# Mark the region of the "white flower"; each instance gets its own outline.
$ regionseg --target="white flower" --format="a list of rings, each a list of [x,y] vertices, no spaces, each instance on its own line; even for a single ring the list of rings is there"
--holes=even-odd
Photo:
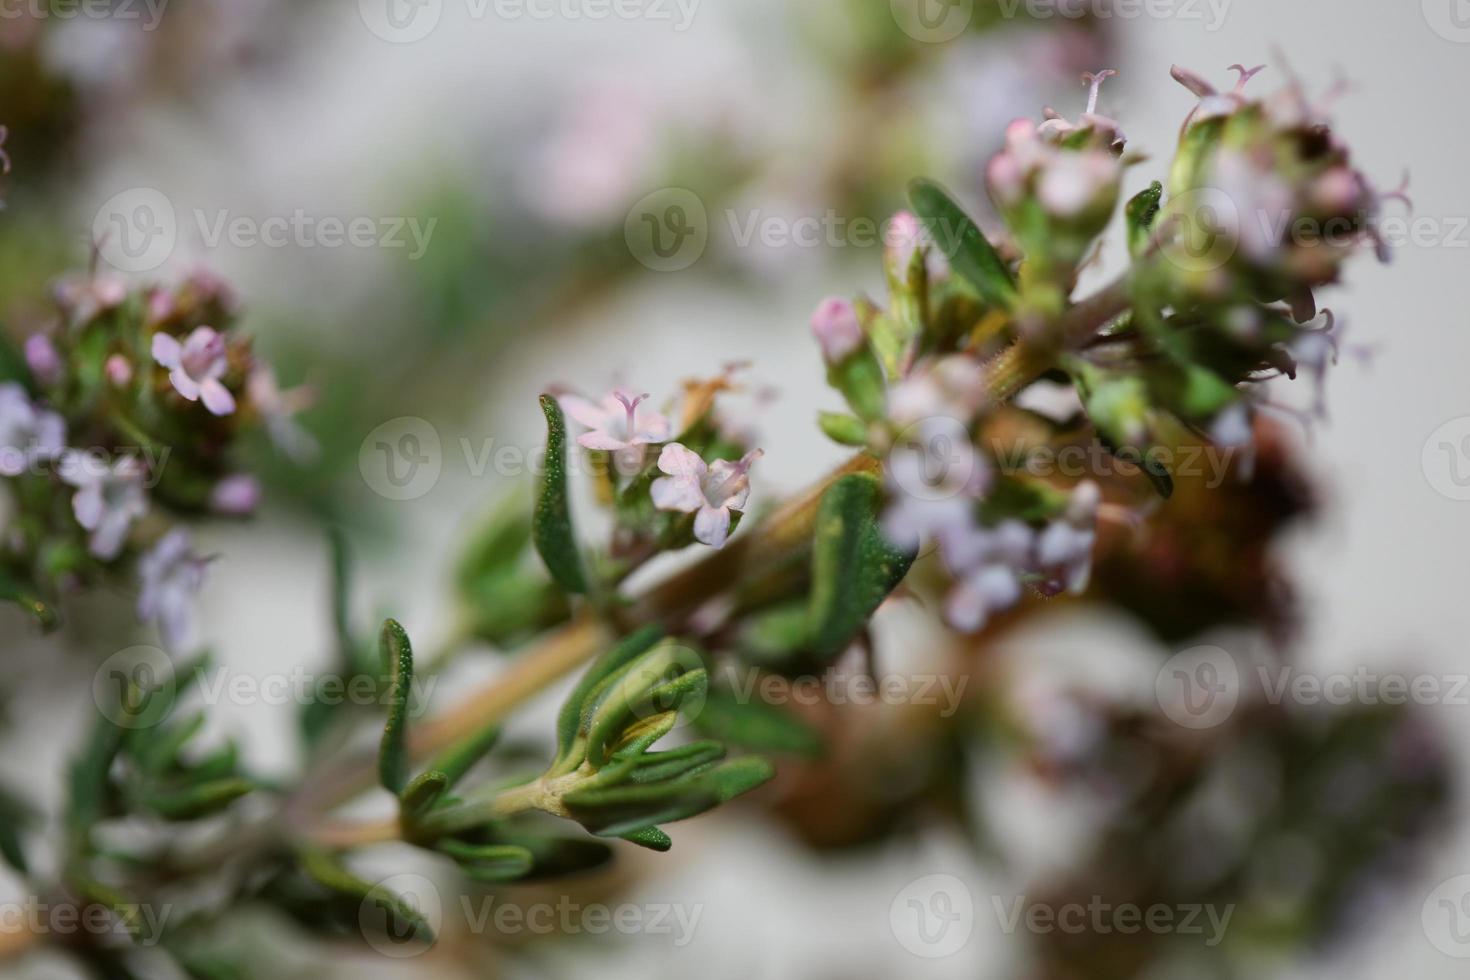
[[[208,411],[217,416],[230,415],[235,409],[234,397],[220,380],[228,368],[224,338],[211,327],[202,326],[195,329],[182,343],[167,333],[153,334],[151,352],[155,361],[170,371],[169,380],[179,395],[192,402],[202,400]]]
[[[1017,602],[1022,594],[1021,578],[1031,566],[1035,533],[1029,526],[1019,520],[1006,520],[992,528],[969,527],[944,536],[941,540],[943,559],[957,579],[945,601],[946,620],[957,629],[968,632],[980,630],[992,613],[1005,610]]]
[[[17,383],[0,384],[0,476],[16,476],[24,472],[35,462],[57,458],[65,448],[65,423],[59,415],[38,408],[31,402],[24,389]]]
[[[142,586],[137,612],[142,622],[155,622],[165,646],[172,651],[183,650],[194,639],[195,621],[194,596],[202,586],[207,560],[193,554],[190,533],[183,529],[175,529],[163,537],[138,563]]]
[[[579,445],[594,450],[617,451],[668,441],[670,435],[670,423],[663,414],[650,410],[639,413],[639,406],[651,396],[645,394],[634,396],[623,389],[616,389],[597,403],[573,394],[560,396],[559,402],[567,413],[590,430],[576,438]]]
[[[732,510],[738,511],[744,508],[749,492],[748,469],[764,453],[755,449],[737,462],[721,460],[708,464],[695,453],[679,443],[670,443],[663,448],[658,461],[659,470],[668,475],[655,480],[651,487],[651,496],[658,509],[695,514],[694,535],[697,540],[713,548],[722,548],[728,537]]]
[[[64,481],[77,489],[72,501],[74,513],[79,524],[92,533],[89,543],[91,553],[105,561],[116,557],[132,524],[147,512],[148,503],[143,481],[143,466],[135,457],[122,457],[110,466],[105,462],[81,452],[71,452],[62,458],[59,473]]]
[[[1039,536],[1036,546],[1036,560],[1043,577],[1040,589],[1048,594],[1056,594],[1064,590],[1075,595],[1085,590],[1090,576],[1093,550],[1096,538],[1097,517],[1101,496],[1098,486],[1090,480],[1078,484],[1074,489],[1063,516],[1046,527]]]
[[[906,431],[889,455],[885,472],[890,501],[882,517],[882,532],[895,546],[915,551],[923,538],[941,538],[970,531],[974,523],[974,504],[989,488],[994,477],[988,461],[974,448],[965,424],[948,416],[936,416],[920,421]]]

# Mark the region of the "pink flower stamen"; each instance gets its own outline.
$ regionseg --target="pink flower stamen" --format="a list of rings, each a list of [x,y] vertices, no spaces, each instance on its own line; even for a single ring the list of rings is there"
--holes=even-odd
[[[1085,110],[1086,114],[1094,114],[1096,110],[1102,83],[1108,78],[1118,74],[1116,70],[1110,69],[1105,69],[1097,73],[1085,73],[1082,77],[1083,82],[1089,86],[1089,95]]]
[[[1239,76],[1234,89],[1234,93],[1238,93],[1242,92],[1247,83],[1257,74],[1265,69],[1268,66],[1264,64],[1248,69],[1241,64],[1236,63],[1229,66],[1228,70],[1236,71]]]

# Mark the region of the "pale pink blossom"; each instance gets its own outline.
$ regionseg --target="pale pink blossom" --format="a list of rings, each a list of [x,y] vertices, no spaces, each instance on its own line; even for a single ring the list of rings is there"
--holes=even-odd
[[[214,512],[231,516],[247,516],[255,511],[261,498],[261,488],[258,480],[249,474],[235,474],[222,478],[211,491],[210,506]]]
[[[63,375],[64,365],[52,341],[43,334],[34,334],[27,338],[24,347],[24,356],[31,373],[40,384],[49,386],[58,383]]]
[[[814,311],[810,322],[812,331],[821,347],[824,360],[829,364],[839,364],[860,348],[864,341],[864,335],[856,312],[851,303],[843,299],[834,297],[823,300]]]
[[[1026,524],[1017,520],[1006,520],[993,527],[972,527],[943,539],[941,554],[956,580],[945,600],[946,620],[957,629],[967,632],[979,631],[993,614],[1009,608],[1020,599],[1022,592],[1021,577],[1029,572],[1036,533]]]
[[[16,383],[0,384],[0,476],[18,476],[35,463],[59,457],[65,446],[65,422],[58,414],[41,409],[32,403],[24,389]]]
[[[139,460],[130,456],[120,458],[111,464],[85,453],[71,452],[62,458],[59,473],[64,482],[76,488],[72,501],[74,514],[79,524],[91,533],[89,549],[97,557],[108,560],[118,556],[131,525],[148,511],[148,503],[144,483],[144,468]]]
[[[930,239],[922,223],[910,210],[900,210],[893,215],[884,231],[885,259],[890,270],[899,278],[905,278],[916,249],[926,248],[925,266],[928,278],[931,282],[938,282],[948,277],[950,269],[947,257]]]
[[[220,379],[228,368],[224,337],[211,327],[199,326],[181,343],[171,335],[160,332],[153,335],[152,356],[158,364],[169,370],[170,382],[179,395],[189,401],[202,401],[208,411],[217,416],[229,415],[235,411],[235,399]]]
[[[133,380],[133,366],[126,356],[119,354],[112,354],[107,359],[104,365],[104,372],[109,382],[116,387],[125,387]]]
[[[201,587],[208,561],[193,553],[191,536],[185,529],[174,529],[167,534],[139,560],[139,572],[142,586],[137,611],[140,621],[156,623],[165,647],[172,651],[182,652],[194,639],[196,624],[195,595]]]
[[[619,452],[668,441],[671,435],[670,421],[661,413],[650,409],[640,411],[640,406],[651,396],[644,394],[635,396],[623,389],[616,389],[597,403],[574,394],[561,395],[559,402],[568,415],[590,430],[577,437],[578,444],[588,449]]]
[[[651,487],[651,496],[656,507],[663,510],[695,514],[693,534],[696,540],[716,549],[723,547],[728,537],[732,511],[743,511],[749,492],[748,468],[764,454],[761,450],[753,450],[738,461],[719,460],[708,464],[696,453],[679,443],[670,443],[663,448],[658,461],[659,470],[668,475],[655,480]]]

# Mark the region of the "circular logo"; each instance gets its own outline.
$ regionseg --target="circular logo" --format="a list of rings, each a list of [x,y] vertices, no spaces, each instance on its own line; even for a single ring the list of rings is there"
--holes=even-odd
[[[1225,722],[1233,713],[1240,696],[1239,672],[1234,659],[1228,651],[1216,646],[1199,646],[1181,652],[1167,660],[1156,676],[1155,692],[1158,704],[1168,718],[1185,728],[1207,729]]]
[[[1454,43],[1470,43],[1470,3],[1465,0],[1421,0],[1422,11],[1426,21],[1432,30],[1441,37]]]
[[[418,41],[429,35],[438,25],[442,12],[442,0],[359,0],[359,13],[365,25],[376,36],[391,43],[410,43]]]
[[[1470,958],[1470,875],[1459,875],[1440,884],[1428,896],[1421,909],[1421,922],[1426,936],[1434,947],[1446,956],[1462,959]]]
[[[359,926],[368,944],[379,953],[392,958],[411,958],[426,952],[433,944],[443,922],[443,903],[437,888],[426,877],[402,872],[379,881],[359,905]]]
[[[967,29],[972,19],[974,10],[974,0],[890,0],[891,11],[899,27],[911,38],[924,43],[943,43],[954,39]]]
[[[636,690],[651,692],[653,696],[640,698],[632,705],[634,714],[642,720],[678,709],[671,732],[690,724],[702,711],[707,699],[707,692],[704,686],[680,695],[674,691],[660,690],[676,679],[706,667],[704,660],[695,650],[676,644],[666,643],[657,648],[664,656],[653,658],[646,657],[632,668],[626,676],[629,684],[636,685]]]
[[[978,492],[982,487],[984,474],[965,422],[950,416],[931,416],[907,426],[898,436],[890,453],[890,468],[894,482],[903,493],[916,500],[930,502],[949,500],[962,494]]]
[[[1446,422],[1434,431],[1423,446],[1421,460],[1424,475],[1432,488],[1445,497],[1455,500],[1470,500],[1470,416],[1461,416]]]
[[[655,271],[670,272],[683,270],[697,262],[707,247],[709,232],[707,212],[701,199],[691,191],[681,188],[663,188],[643,197],[630,210],[625,220],[625,240],[632,255],[644,266]]]
[[[1170,199],[1160,217],[1161,253],[1168,262],[1188,273],[1206,273],[1223,267],[1234,255],[1238,248],[1240,233],[1240,212],[1231,196],[1216,188],[1206,187],[1187,191]]]
[[[170,713],[176,696],[177,688],[173,663],[164,651],[152,646],[140,645],[121,650],[107,658],[95,672],[92,687],[93,698],[98,708],[113,724],[125,729],[146,729],[157,725]]]
[[[100,257],[119,271],[137,273],[158,269],[171,255],[177,242],[177,219],[172,203],[162,192],[152,188],[132,188],[116,194],[103,203],[94,216],[92,234]]]
[[[402,501],[416,499],[428,493],[436,486],[442,471],[442,452],[440,439],[436,429],[423,418],[405,416],[392,419],[374,428],[363,441],[359,451],[359,471],[370,489],[387,500]]]
[[[941,873],[929,875],[913,881],[897,894],[890,905],[889,916],[891,931],[901,946],[914,955],[930,959],[949,957],[960,951],[968,943],[974,928],[974,900],[966,884],[955,876]]]

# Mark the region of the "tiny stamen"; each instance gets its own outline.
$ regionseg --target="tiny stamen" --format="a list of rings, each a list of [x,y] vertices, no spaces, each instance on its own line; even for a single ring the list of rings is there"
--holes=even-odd
[[[1089,87],[1089,94],[1085,112],[1089,114],[1095,113],[1102,83],[1108,78],[1117,75],[1117,71],[1110,69],[1106,69],[1096,73],[1084,73],[1082,79]]]
[[[1248,69],[1241,64],[1233,64],[1229,66],[1228,70],[1236,71],[1239,75],[1234,91],[1236,93],[1240,93],[1248,82],[1257,74],[1268,66],[1264,64]]]

